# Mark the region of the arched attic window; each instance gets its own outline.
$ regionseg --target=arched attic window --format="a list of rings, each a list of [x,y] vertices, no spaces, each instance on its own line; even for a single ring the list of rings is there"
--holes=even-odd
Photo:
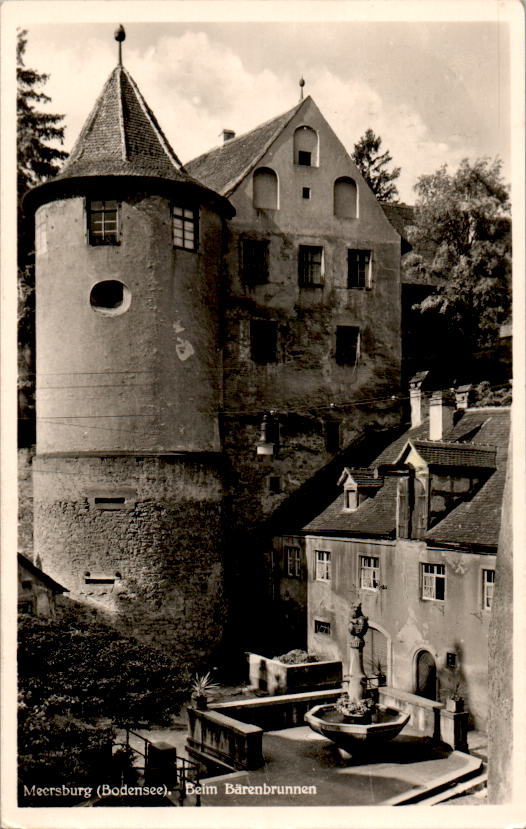
[[[304,125],[297,128],[294,133],[294,164],[305,166],[319,166],[318,135],[315,130],[310,127]]]
[[[357,218],[358,214],[358,192],[356,183],[351,177],[339,177],[334,184],[334,215],[340,218]]]
[[[276,173],[271,169],[267,167],[262,167],[255,170],[253,177],[253,204],[254,208],[267,209],[278,209],[279,205],[278,192],[278,179]]]

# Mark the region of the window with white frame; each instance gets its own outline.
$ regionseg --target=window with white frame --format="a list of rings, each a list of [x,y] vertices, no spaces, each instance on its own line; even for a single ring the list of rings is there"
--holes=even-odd
[[[445,584],[446,580],[445,565],[425,563],[421,565],[422,571],[422,599],[444,601],[445,599]]]
[[[88,218],[89,240],[89,245],[115,245],[119,244],[119,203],[115,200],[91,200],[88,204]]]
[[[193,208],[185,207],[178,205],[173,205],[172,210],[173,240],[174,247],[180,248],[194,252],[197,248],[198,233],[197,218],[197,213]]]
[[[301,576],[301,553],[299,547],[293,546],[285,546],[284,550],[286,559],[287,572],[288,576],[297,577]]]
[[[331,581],[331,553],[327,551],[320,551],[315,551],[316,573],[316,581]]]
[[[487,610],[491,610],[492,606],[494,588],[495,578],[495,570],[483,569],[483,609]]]
[[[373,590],[378,590],[379,586],[379,557],[360,556],[360,586],[362,589]]]

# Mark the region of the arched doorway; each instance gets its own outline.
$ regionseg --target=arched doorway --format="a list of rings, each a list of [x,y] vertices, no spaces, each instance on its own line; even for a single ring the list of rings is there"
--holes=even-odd
[[[433,656],[427,650],[423,650],[418,653],[416,661],[416,689],[415,694],[432,700],[436,700],[436,692],[437,688],[436,675],[436,665]]]

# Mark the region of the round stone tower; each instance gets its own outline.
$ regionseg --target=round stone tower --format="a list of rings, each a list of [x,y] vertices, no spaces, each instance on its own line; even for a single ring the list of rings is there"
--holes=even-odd
[[[30,192],[27,203],[35,209],[37,322],[37,453],[34,465],[35,549],[40,565],[75,594],[106,605],[129,630],[197,663],[207,659],[221,638],[223,621],[222,480],[218,412],[221,391],[219,325],[219,294],[224,220],[235,212],[228,201],[187,175],[134,82],[119,60],[93,109],[61,174]]]

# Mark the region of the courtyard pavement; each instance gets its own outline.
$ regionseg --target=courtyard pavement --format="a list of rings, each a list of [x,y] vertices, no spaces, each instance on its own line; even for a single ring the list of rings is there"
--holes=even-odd
[[[351,757],[326,738],[314,732],[307,725],[293,728],[264,733],[263,750],[265,765],[260,769],[237,775],[227,782],[215,777],[210,783],[217,789],[201,798],[202,806],[335,806],[354,805],[358,806],[387,804],[400,798],[437,785],[441,781],[456,778],[480,765],[480,759],[432,743],[430,739],[419,736],[408,725],[395,740],[385,743],[375,755]],[[140,729],[139,733],[154,741],[164,741],[176,746],[180,756],[185,756],[186,728],[146,730]],[[264,794],[254,794],[235,785],[245,786],[288,786],[315,787],[315,793],[280,794],[275,791]],[[192,805],[195,798],[187,798],[186,805]]]

